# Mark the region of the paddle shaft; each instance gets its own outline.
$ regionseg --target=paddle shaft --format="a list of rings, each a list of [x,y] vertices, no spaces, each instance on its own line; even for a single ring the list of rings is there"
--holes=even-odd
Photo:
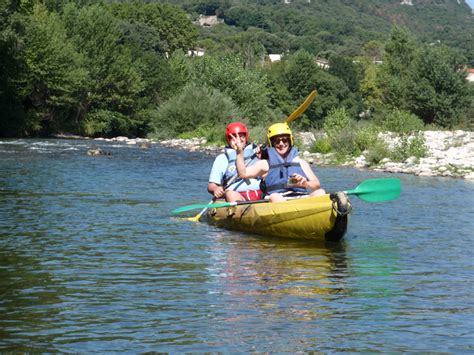
[[[345,191],[349,195],[354,195],[367,202],[380,202],[394,200],[399,198],[401,190],[401,184],[399,179],[370,179],[364,181],[354,189]],[[240,201],[221,203],[216,203],[204,205],[200,204],[189,205],[178,208],[171,212],[175,214],[199,208],[219,208],[253,204],[269,202],[269,200],[257,200],[255,201]]]

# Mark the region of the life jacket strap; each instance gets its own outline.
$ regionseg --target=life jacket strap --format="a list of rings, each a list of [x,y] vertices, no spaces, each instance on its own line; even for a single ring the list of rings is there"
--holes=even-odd
[[[300,163],[298,162],[283,162],[285,163],[281,163],[272,165],[269,166],[269,169],[271,169],[285,167],[287,168],[293,166],[300,166]]]

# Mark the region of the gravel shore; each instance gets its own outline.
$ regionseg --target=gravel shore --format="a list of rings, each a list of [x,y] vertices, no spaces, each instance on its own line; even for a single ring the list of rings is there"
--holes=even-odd
[[[474,181],[474,132],[457,130],[458,131],[427,131],[423,132],[428,150],[427,157],[419,159],[412,157],[403,162],[393,162],[386,158],[375,166],[369,166],[363,154],[344,163],[341,165],[387,172],[413,174],[419,176],[440,176],[465,179]],[[217,155],[222,151],[222,147],[214,146],[207,146],[205,138],[181,139],[175,139],[160,141],[155,141],[144,139],[129,139],[125,137],[117,137],[110,140],[123,142],[127,144],[135,144],[142,148],[152,143],[184,150],[201,152],[211,155]],[[312,133],[300,133],[299,138],[303,143],[302,154],[308,162],[320,166],[337,165],[332,154],[311,153],[305,149],[313,144],[316,139]],[[396,135],[387,134],[382,138],[391,146],[396,145],[399,139]]]

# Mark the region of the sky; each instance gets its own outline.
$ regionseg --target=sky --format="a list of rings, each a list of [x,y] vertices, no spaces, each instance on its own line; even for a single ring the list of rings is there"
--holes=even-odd
[[[472,9],[474,9],[474,0],[466,0],[466,1],[471,8]]]

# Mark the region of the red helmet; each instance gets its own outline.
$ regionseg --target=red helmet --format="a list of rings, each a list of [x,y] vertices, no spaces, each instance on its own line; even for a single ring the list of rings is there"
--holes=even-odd
[[[248,140],[248,130],[245,124],[244,124],[240,122],[235,122],[231,123],[227,126],[225,136],[228,143],[229,145],[230,143],[230,138],[231,140],[230,134],[236,135],[237,134],[241,133],[245,133],[246,143]]]

